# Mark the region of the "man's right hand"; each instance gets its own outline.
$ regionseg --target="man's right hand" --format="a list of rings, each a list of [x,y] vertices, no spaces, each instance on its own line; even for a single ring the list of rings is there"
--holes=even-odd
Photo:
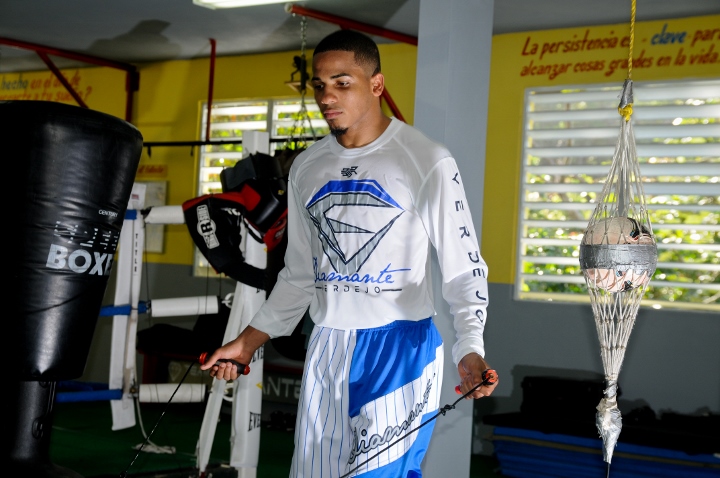
[[[209,370],[210,376],[220,380],[236,380],[244,371],[238,369],[237,365],[234,362],[224,361],[229,359],[242,364],[249,364],[256,350],[271,338],[269,335],[248,325],[237,338],[217,349],[209,356],[205,359],[204,363],[200,367],[201,370]]]

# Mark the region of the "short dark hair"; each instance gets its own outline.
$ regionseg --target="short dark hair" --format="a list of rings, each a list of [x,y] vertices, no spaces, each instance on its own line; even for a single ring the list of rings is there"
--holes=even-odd
[[[343,29],[330,34],[320,41],[314,50],[313,56],[319,53],[331,51],[345,51],[354,53],[355,62],[362,66],[369,66],[372,71],[372,77],[381,71],[379,50],[375,42],[369,37],[356,31]]]

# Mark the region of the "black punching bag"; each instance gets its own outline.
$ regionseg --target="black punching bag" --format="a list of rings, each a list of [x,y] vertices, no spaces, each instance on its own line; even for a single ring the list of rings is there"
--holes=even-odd
[[[44,101],[0,101],[0,152],[10,186],[5,209],[11,228],[6,258],[11,278],[3,284],[6,306],[10,308],[3,330],[3,351],[7,353],[9,374],[15,383],[11,389],[17,409],[9,411],[13,444],[9,451],[10,468],[19,476],[76,476],[49,463],[47,453],[54,398],[54,382],[79,378],[84,371],[142,149],[142,136],[134,126],[116,117],[79,107]]]
[[[135,127],[117,117],[74,106],[44,101],[12,101],[0,103],[0,154],[15,191],[5,209],[10,215],[12,252],[7,257],[11,279],[5,283],[6,303],[11,310],[4,335],[13,365],[10,370],[21,380],[54,381],[74,379],[83,375],[94,330],[96,325],[142,149],[142,137]]]

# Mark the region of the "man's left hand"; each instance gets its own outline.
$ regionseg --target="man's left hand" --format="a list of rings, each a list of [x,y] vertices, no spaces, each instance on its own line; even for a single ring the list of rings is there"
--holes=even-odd
[[[458,371],[460,378],[459,391],[463,395],[484,381],[483,372],[490,369],[483,357],[476,353],[469,353],[463,357],[458,365]],[[493,383],[487,379],[487,383],[482,385],[466,397],[468,399],[476,399],[491,395],[498,383],[498,379],[497,374],[493,371],[495,375]]]

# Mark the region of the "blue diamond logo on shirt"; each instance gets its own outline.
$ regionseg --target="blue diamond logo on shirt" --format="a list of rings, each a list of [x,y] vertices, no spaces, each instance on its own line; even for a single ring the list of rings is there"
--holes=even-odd
[[[405,211],[400,207],[375,180],[335,180],[327,183],[309,202],[306,208],[318,230],[318,234],[325,253],[337,273],[348,275],[358,272],[396,220]]]

